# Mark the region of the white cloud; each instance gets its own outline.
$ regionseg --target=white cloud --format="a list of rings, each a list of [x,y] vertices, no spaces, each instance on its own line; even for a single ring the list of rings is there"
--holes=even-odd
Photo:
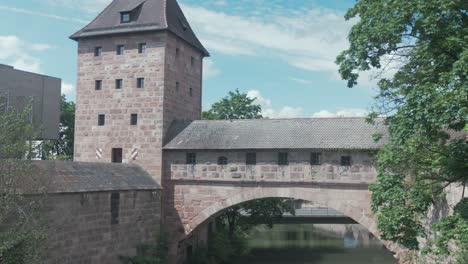
[[[79,0],[81,1],[73,0],[48,0],[49,2],[54,4],[63,6],[72,9],[78,9],[86,12],[89,13],[97,14],[103,10],[111,1],[112,0]]]
[[[15,7],[4,6],[0,6],[0,10],[11,12],[24,14],[38,16],[57,20],[74,22],[75,23],[83,24],[87,23],[87,21],[79,19],[67,17],[60,16],[58,15],[40,12],[17,8]]]
[[[40,60],[32,55],[30,53],[47,50],[51,48],[49,45],[40,43],[30,43],[17,37],[13,35],[5,36],[0,36],[0,60],[2,63],[11,65],[18,69],[37,73],[41,73],[40,65]]]
[[[343,13],[328,9],[318,8],[306,10],[290,11],[276,7],[274,12],[257,17],[251,16],[230,15],[222,12],[218,12],[191,5],[182,5],[184,11],[196,32],[208,49],[225,54],[234,55],[267,56],[283,60],[295,67],[311,71],[337,72],[337,67],[334,62],[336,57],[340,52],[348,47],[347,35],[354,22],[344,21]]]
[[[203,72],[203,79],[205,80],[213,78],[219,75],[221,72],[214,64],[213,60],[209,59],[205,59],[204,61]]]
[[[293,77],[289,77],[289,79],[295,82],[300,84],[309,85],[315,83],[311,80],[308,80],[300,78]]]
[[[304,112],[302,108],[298,107],[297,108],[289,106],[284,106],[278,109],[274,108],[272,103],[270,99],[266,98],[257,90],[250,90],[247,94],[249,98],[256,99],[254,103],[259,104],[262,108],[262,116],[270,118],[297,118],[303,116]]]
[[[66,82],[62,82],[61,93],[65,95],[68,101],[73,101],[75,100],[76,92],[74,85],[70,83]]]
[[[364,109],[354,108],[343,108],[333,112],[332,112],[325,110],[320,111],[313,114],[312,117],[317,118],[322,118],[341,117],[362,117],[366,116],[370,112]]]

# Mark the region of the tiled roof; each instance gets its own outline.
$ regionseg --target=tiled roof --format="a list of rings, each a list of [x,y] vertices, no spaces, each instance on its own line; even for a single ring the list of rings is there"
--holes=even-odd
[[[138,190],[156,190],[162,188],[147,172],[137,165],[125,164],[97,163],[69,162],[57,161],[38,161],[32,163],[32,169],[27,171],[33,171],[35,174],[22,176],[23,179],[18,184],[23,193],[37,193],[36,187],[41,186],[41,190],[50,193],[77,193],[86,192],[109,191]]]
[[[244,149],[378,149],[388,140],[388,132],[381,119],[377,120],[375,125],[368,124],[364,118],[312,118],[310,119],[276,119],[242,120],[204,121],[183,122],[177,121],[171,126],[169,140],[163,148],[167,150],[201,150]],[[384,136],[381,141],[375,142],[372,136],[378,132]]]
[[[176,0],[114,0],[89,24],[85,27],[71,36],[72,39],[77,40],[81,38],[96,36],[137,32],[157,31],[162,30],[168,30],[189,43],[191,45],[200,50],[206,57],[210,55],[195,35]],[[121,23],[120,18],[121,12],[133,12],[135,19],[129,23]]]

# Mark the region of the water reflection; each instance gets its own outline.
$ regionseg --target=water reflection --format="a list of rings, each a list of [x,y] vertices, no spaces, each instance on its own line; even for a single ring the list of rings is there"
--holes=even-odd
[[[258,227],[252,234],[249,241],[249,246],[251,250],[249,255],[242,258],[235,263],[264,264],[320,264],[343,263],[373,263],[384,264],[397,263],[390,252],[384,248],[382,244],[365,230],[361,225],[352,225],[336,224],[332,225],[312,224],[276,224],[272,230],[265,227]]]

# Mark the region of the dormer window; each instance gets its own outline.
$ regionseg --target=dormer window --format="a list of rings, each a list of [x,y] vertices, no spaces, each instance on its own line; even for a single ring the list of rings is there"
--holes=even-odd
[[[121,15],[121,23],[127,23],[131,22],[131,12],[122,12]]]

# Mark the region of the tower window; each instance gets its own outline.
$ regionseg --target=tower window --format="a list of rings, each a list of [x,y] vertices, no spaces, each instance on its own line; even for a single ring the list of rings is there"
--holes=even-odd
[[[124,55],[125,51],[125,46],[123,45],[118,45],[117,48],[117,55]]]
[[[131,118],[130,123],[132,125],[137,125],[138,123],[138,114],[131,114]]]
[[[350,166],[352,165],[352,161],[351,156],[341,156],[341,166]]]
[[[144,78],[138,78],[137,81],[137,88],[144,88],[144,83],[145,85],[144,81]]]
[[[228,164],[228,160],[227,157],[223,156],[222,156],[218,158],[218,165],[226,165]]]
[[[195,59],[192,55],[191,60],[191,66],[194,66],[195,62]]]
[[[116,192],[112,192],[111,195],[110,202],[111,220],[111,224],[114,225],[119,223],[119,216],[120,198],[120,193]]]
[[[196,164],[196,153],[187,153],[186,156],[186,164],[192,164],[192,165]]]
[[[95,57],[101,57],[102,55],[102,47],[95,47],[94,54]]]
[[[122,148],[113,148],[112,151],[112,163],[122,163],[123,159],[123,152]]]
[[[96,80],[95,83],[95,90],[102,90],[102,80]]]
[[[278,165],[280,165],[284,166],[289,164],[288,155],[289,154],[285,152],[281,152],[280,154],[279,152],[278,159]]]
[[[141,54],[145,53],[146,51],[146,43],[140,43],[138,46],[138,53]]]
[[[321,153],[311,153],[311,157],[310,164],[313,165],[321,165]]]
[[[178,92],[180,87],[180,83],[178,82],[176,82],[176,91]]]
[[[122,12],[121,15],[121,23],[127,23],[131,22],[131,13],[129,12]]]
[[[178,48],[176,48],[176,58],[178,58],[180,53],[180,49]]]
[[[189,88],[189,94],[192,98],[193,94],[193,88]]]
[[[246,156],[246,165],[256,165],[256,153],[247,153]]]
[[[105,115],[103,114],[99,114],[98,117],[98,126],[104,126],[105,124]]]
[[[123,80],[121,79],[117,79],[116,82],[116,89],[122,89],[123,87]]]

